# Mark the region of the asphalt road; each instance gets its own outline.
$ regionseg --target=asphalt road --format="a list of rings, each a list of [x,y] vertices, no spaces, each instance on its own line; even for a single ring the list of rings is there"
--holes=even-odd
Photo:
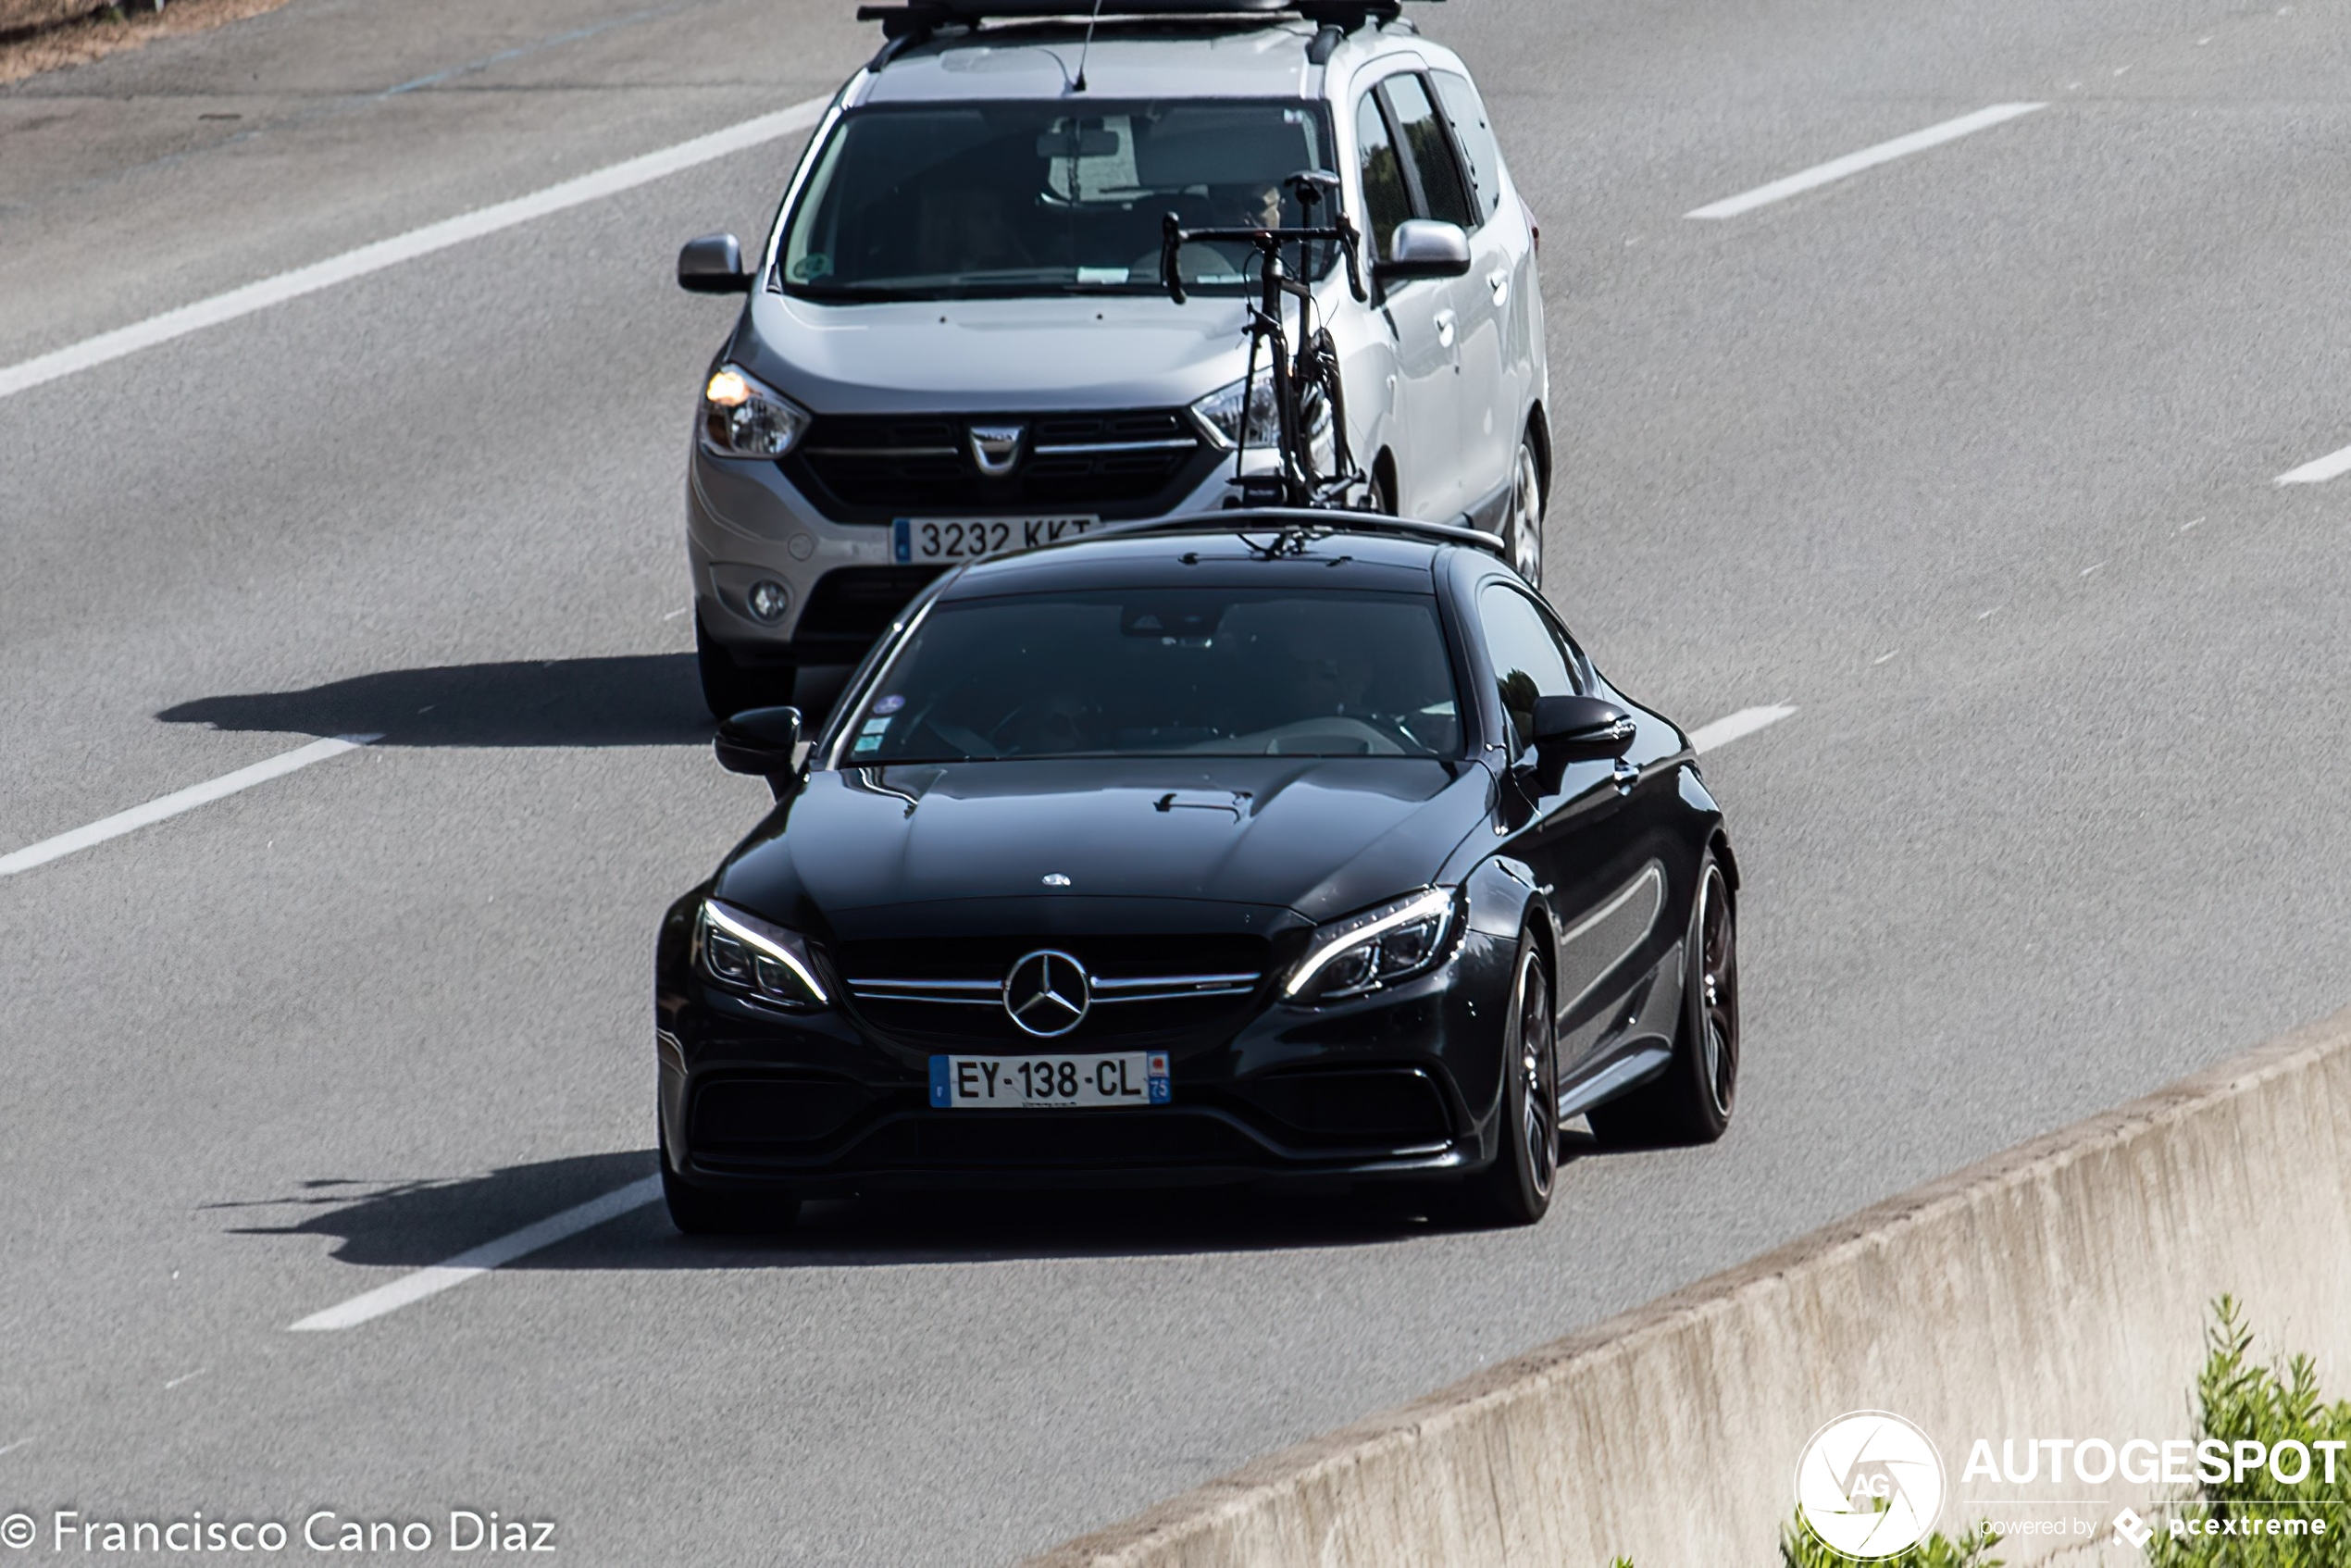
[[[695,377],[733,308],[668,285],[680,239],[765,223],[795,142],[775,141],[0,398],[0,855],[333,734],[381,732],[379,742],[0,880],[0,1512],[434,1520],[454,1507],[553,1521],[570,1561],[899,1564],[1003,1561],[1689,1281],[1920,1180],[2149,1089],[2345,1002],[2342,701],[2351,484],[2274,481],[2350,442],[2351,22],[2340,6],[2157,3],[1460,0],[1425,19],[1480,70],[1517,178],[1542,217],[1561,472],[1549,543],[1554,595],[1604,668],[1692,724],[1768,702],[1798,711],[1709,759],[1744,862],[1748,1059],[1739,1122],[1714,1150],[1577,1159],[1539,1230],[1447,1234],[1326,1202],[1004,1200],[821,1206],[779,1246],[687,1242],[645,1207],[445,1292],[340,1332],[290,1334],[293,1321],[644,1176],[652,1168],[647,966],[655,914],[759,815],[765,791],[714,767],[693,689],[679,532],[682,444]],[[170,308],[827,93],[874,46],[843,1],[299,1],[256,21],[0,91],[0,370]],[[1685,213],[1990,105],[2046,108],[1731,218]]]

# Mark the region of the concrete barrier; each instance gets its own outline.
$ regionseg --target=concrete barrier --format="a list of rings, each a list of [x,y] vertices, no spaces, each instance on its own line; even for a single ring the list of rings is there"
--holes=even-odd
[[[2147,1511],[2161,1487],[1963,1486],[1961,1470],[1974,1437],[2186,1437],[2211,1300],[2237,1295],[2266,1351],[2309,1351],[2332,1396],[2351,1390],[2351,1011],[2150,1095],[1884,1203],[1746,1264],[1393,1411],[1279,1453],[1034,1561],[1038,1568],[1290,1568],[1305,1565],[1607,1565],[1622,1552],[1645,1568],[1771,1563],[1792,1505],[1797,1456],[1820,1425],[1851,1409],[1890,1410],[1919,1425],[1941,1448],[1950,1488],[1941,1523],[1956,1528],[1958,1500],[2044,1497]],[[2011,1536],[2009,1562],[2047,1562],[2061,1546]]]

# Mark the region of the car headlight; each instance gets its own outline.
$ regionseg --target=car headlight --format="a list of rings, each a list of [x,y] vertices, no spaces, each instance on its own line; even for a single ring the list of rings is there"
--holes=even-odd
[[[1191,410],[1220,445],[1228,451],[1241,444],[1244,382],[1238,380],[1191,404]],[[1278,421],[1270,369],[1261,368],[1247,387],[1247,446],[1270,450],[1278,440]]]
[[[816,974],[804,938],[714,900],[703,902],[696,930],[696,957],[703,971],[713,979],[764,1002],[802,1008],[828,1006],[828,997]]]
[[[1220,446],[1228,451],[1239,445],[1242,382],[1237,380],[1190,405],[1194,414]],[[1300,401],[1309,448],[1318,473],[1329,475],[1336,469],[1336,453],[1330,408],[1320,386],[1306,387]],[[1248,406],[1248,447],[1270,453],[1278,443],[1278,419],[1269,371],[1261,370],[1251,385]]]
[[[810,424],[811,415],[733,365],[724,365],[710,377],[703,392],[701,437],[705,450],[725,456],[775,458],[787,454]]]
[[[1320,927],[1283,987],[1287,1001],[1333,1001],[1357,996],[1432,968],[1446,953],[1459,898],[1454,889],[1437,888],[1412,894]]]

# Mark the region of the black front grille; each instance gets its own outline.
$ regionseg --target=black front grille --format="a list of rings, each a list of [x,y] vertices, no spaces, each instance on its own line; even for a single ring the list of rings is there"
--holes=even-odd
[[[1059,1112],[1044,1115],[995,1116],[983,1113],[946,1113],[902,1122],[872,1139],[859,1151],[860,1160],[878,1164],[894,1156],[917,1166],[1036,1169],[1063,1165],[1104,1168],[1263,1163],[1263,1151],[1242,1133],[1213,1117],[1182,1112]]]
[[[1235,1028],[1255,1008],[1270,962],[1268,943],[1257,935],[1002,936],[852,941],[840,944],[833,957],[858,1014],[875,1029],[908,1044],[1014,1051],[1083,1050],[1114,1044],[1126,1049],[1163,1046]],[[1020,958],[1043,948],[1068,953],[1082,963],[1095,985],[1090,1011],[1074,1030],[1046,1039],[1014,1026],[993,990]],[[1143,1000],[1115,1000],[1118,989],[1104,982],[1192,978],[1244,976],[1206,994],[1169,995],[1153,986]],[[989,987],[959,1001],[879,994],[890,980],[976,983]]]
[[[840,522],[885,523],[902,516],[958,516],[1081,511],[1112,519],[1148,516],[1171,509],[1207,477],[1218,455],[1178,409],[1088,413],[958,417],[827,416],[817,417],[794,451],[780,461],[785,473],[828,517]],[[999,479],[982,474],[970,451],[970,426],[1017,422],[1027,429],[1014,472]]]
[[[871,1096],[862,1087],[844,1079],[812,1076],[727,1076],[704,1080],[696,1089],[690,1113],[690,1141],[697,1152],[722,1156],[786,1151],[822,1138],[842,1126],[870,1101]]]
[[[1394,1145],[1441,1141],[1451,1134],[1445,1101],[1427,1072],[1414,1067],[1322,1068],[1274,1075],[1237,1086],[1233,1092],[1280,1124],[1282,1140],[1296,1145]]]

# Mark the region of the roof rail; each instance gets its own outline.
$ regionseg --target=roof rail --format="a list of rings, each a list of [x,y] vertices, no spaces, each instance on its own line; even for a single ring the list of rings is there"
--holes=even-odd
[[[1233,533],[1266,530],[1300,534],[1355,533],[1381,534],[1473,546],[1502,557],[1504,545],[1498,536],[1459,524],[1433,522],[1380,513],[1338,509],[1276,507],[1235,507],[1102,526],[1055,542],[1059,543],[1162,533]]]
[[[1090,0],[903,0],[897,4],[864,4],[857,8],[857,20],[881,22],[886,38],[922,38],[943,25],[976,26],[987,20],[1081,19],[1092,17],[1121,18],[1267,19],[1293,15],[1321,26],[1337,26],[1350,32],[1368,21],[1392,21],[1400,15],[1402,0],[1102,0],[1099,7]]]

